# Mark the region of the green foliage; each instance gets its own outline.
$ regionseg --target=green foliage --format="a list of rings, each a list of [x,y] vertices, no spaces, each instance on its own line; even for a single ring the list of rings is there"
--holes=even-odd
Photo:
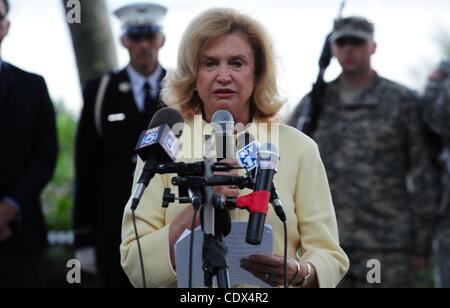
[[[419,286],[417,287],[424,288],[435,288],[436,286],[435,278],[437,269],[437,264],[436,259],[435,257],[431,257],[429,266],[428,266],[420,272],[416,273],[416,277],[418,280]]]
[[[59,155],[56,170],[53,179],[44,192],[43,197],[44,210],[48,227],[51,230],[70,230],[71,215],[73,203],[73,190],[74,168],[74,141],[76,129],[76,123],[75,116],[60,103],[56,103],[57,117],[57,124],[59,147]]]

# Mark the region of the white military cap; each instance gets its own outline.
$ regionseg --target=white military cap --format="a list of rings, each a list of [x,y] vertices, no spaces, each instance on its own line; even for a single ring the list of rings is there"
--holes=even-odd
[[[122,29],[124,34],[130,34],[144,32],[160,32],[162,29],[162,23],[163,19],[167,12],[167,8],[163,6],[157,4],[147,3],[139,3],[137,4],[133,4],[127,5],[116,10],[114,13],[119,20],[121,21],[122,25]]]

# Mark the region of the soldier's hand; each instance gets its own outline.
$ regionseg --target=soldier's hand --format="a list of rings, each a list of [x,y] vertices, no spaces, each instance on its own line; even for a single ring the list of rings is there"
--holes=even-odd
[[[417,256],[413,256],[412,259],[412,263],[411,265],[414,272],[419,272],[425,269],[429,266],[430,262],[430,261],[429,257]]]

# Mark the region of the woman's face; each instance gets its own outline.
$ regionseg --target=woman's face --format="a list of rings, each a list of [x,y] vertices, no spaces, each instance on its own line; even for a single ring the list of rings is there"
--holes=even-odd
[[[255,87],[255,66],[254,53],[249,43],[241,34],[236,33],[218,37],[212,40],[205,46],[201,52],[198,68],[197,85],[198,94],[204,104],[204,110],[206,119],[209,123],[213,114],[218,110],[226,110],[233,114],[236,123],[240,122],[245,124],[249,122],[250,104],[250,99]]]

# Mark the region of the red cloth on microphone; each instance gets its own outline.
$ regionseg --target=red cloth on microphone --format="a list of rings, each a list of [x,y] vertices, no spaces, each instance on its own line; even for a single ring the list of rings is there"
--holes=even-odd
[[[267,191],[257,191],[248,195],[237,198],[237,207],[241,209],[247,209],[251,213],[258,213],[267,214],[268,210],[271,193]]]

